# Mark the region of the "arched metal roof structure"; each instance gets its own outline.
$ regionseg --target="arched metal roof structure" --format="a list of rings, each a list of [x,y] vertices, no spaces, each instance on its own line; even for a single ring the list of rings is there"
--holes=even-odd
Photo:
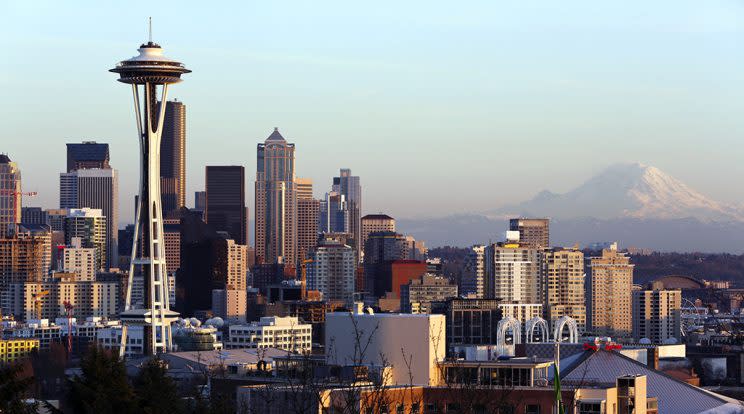
[[[510,328],[513,336],[513,344],[521,344],[521,324],[518,320],[511,316],[508,316],[501,319],[498,324],[497,329],[497,345],[501,346],[505,345],[506,334]]]
[[[526,326],[526,343],[536,343],[538,342],[543,343],[548,342],[549,338],[549,328],[547,323],[544,319],[539,317],[535,317],[527,321]],[[539,328],[539,337],[540,341],[535,341],[535,330]]]
[[[563,316],[555,321],[554,336],[554,342],[563,342],[562,337],[563,330],[567,325],[569,336],[568,343],[578,343],[578,326],[575,320],[568,316]]]

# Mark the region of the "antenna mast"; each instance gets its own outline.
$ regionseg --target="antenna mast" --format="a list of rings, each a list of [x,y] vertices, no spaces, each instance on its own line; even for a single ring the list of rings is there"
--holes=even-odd
[[[153,18],[149,17],[149,42],[152,43],[152,19]]]

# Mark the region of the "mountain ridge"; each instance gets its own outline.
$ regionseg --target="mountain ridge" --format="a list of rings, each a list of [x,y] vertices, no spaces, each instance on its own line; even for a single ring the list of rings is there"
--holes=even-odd
[[[724,252],[740,254],[744,248],[744,207],[718,202],[707,197],[657,168],[639,163],[614,164],[565,193],[555,193],[548,190],[541,191],[529,200],[480,213],[455,214],[442,217],[398,220],[399,229],[427,242],[428,246],[464,246],[502,240],[510,217],[547,217],[551,219],[551,244],[567,246],[577,243],[587,245],[594,242],[619,241],[622,246],[642,247],[662,251],[699,252]]]
[[[614,219],[624,217],[644,219],[671,219],[694,218],[705,222],[716,221],[737,221],[744,222],[744,210],[739,206],[714,201],[677,179],[655,167],[639,163],[624,163],[611,166],[566,193],[555,193],[544,189],[531,199],[520,203],[503,206],[483,214],[493,218],[502,218],[512,216],[545,216],[568,219],[587,217],[602,219]]]

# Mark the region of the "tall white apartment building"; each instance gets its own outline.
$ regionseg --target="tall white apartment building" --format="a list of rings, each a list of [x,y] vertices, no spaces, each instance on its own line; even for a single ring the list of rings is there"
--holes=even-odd
[[[543,303],[542,258],[542,249],[520,243],[514,239],[519,237],[519,233],[509,231],[506,242],[489,245],[485,250],[485,271],[484,294],[485,298],[499,298],[506,303]]]
[[[326,239],[321,241],[317,247],[310,252],[311,263],[307,265],[307,283],[308,289],[321,291],[324,299],[329,300],[351,302],[354,294],[356,269],[356,258],[355,249],[336,240]]]
[[[73,237],[71,240],[71,245],[65,247],[62,253],[62,270],[66,272],[75,273],[77,281],[95,281],[96,270],[96,249],[93,247],[82,247],[82,241],[80,237]]]

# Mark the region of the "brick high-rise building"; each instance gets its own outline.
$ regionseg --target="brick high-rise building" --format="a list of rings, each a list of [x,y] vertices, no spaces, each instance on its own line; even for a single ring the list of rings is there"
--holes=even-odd
[[[160,155],[160,166],[162,211],[163,217],[168,217],[179,208],[185,206],[186,190],[186,107],[181,101],[166,101]]]
[[[204,216],[207,222],[214,230],[227,232],[230,238],[234,240],[239,244],[247,244],[247,221],[245,201],[245,172],[243,166],[206,166],[206,210]]]
[[[577,322],[580,332],[584,331],[586,326],[585,280],[584,263],[584,254],[576,248],[553,248],[544,252],[544,276],[546,284],[546,291],[544,307],[544,317],[553,327],[553,322],[563,316],[569,316]]]
[[[510,219],[510,231],[519,231],[519,241],[534,247],[541,247],[546,248],[550,247],[549,236],[549,219],[545,218],[517,218],[513,219]]]
[[[284,263],[291,267],[296,266],[297,258],[298,235],[297,218],[297,184],[295,180],[294,161],[294,155],[295,145],[286,141],[276,128],[266,141],[257,145],[257,164],[255,188],[255,217],[256,259],[257,263]]]
[[[633,337],[637,340],[648,338],[652,343],[661,344],[670,339],[679,340],[681,335],[681,317],[680,312],[681,308],[682,294],[680,290],[652,289],[633,291],[633,315],[632,319],[633,325]]]
[[[601,257],[590,257],[591,281],[588,285],[588,294],[590,305],[590,311],[588,317],[588,329],[594,334],[606,336],[630,336],[632,329],[632,297],[633,269],[634,265],[630,264],[630,259],[624,254],[617,251],[617,244],[613,244],[610,249],[603,249]]]

